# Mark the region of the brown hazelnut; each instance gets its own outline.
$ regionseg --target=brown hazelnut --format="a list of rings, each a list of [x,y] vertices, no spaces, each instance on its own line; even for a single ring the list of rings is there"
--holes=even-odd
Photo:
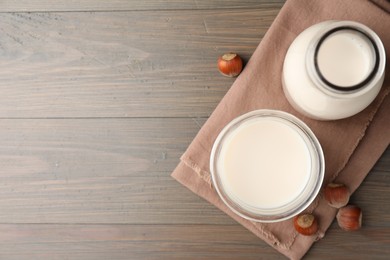
[[[350,194],[349,190],[344,184],[334,183],[330,183],[325,187],[324,192],[325,199],[326,199],[329,205],[335,208],[340,208],[348,204],[350,196]]]
[[[347,206],[340,208],[336,216],[338,224],[343,230],[350,231],[358,230],[361,226],[362,222],[362,212],[360,208],[354,205],[347,205]]]
[[[293,222],[294,222],[294,226],[297,232],[303,235],[309,236],[315,234],[318,230],[318,225],[317,220],[314,215],[310,214],[302,214],[295,216]]]
[[[221,73],[225,76],[231,77],[235,77],[240,74],[241,70],[242,70],[243,64],[242,60],[240,56],[234,53],[229,53],[222,55],[218,60],[218,68]]]

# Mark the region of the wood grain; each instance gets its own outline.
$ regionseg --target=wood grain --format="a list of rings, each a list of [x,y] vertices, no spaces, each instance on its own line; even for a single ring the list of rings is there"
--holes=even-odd
[[[7,224],[0,224],[0,259],[7,259],[97,259],[285,259],[283,256],[276,254],[274,250],[242,227],[238,225],[133,225],[72,225],[44,224],[40,225],[22,224],[17,225]],[[328,233],[329,237],[317,242],[309,252],[305,259],[329,259],[330,254],[333,259],[387,259],[389,251],[388,246],[388,240],[382,230],[375,228],[359,232],[351,233],[340,231],[334,224]],[[369,252],[363,248],[370,248]]]
[[[170,176],[180,157],[234,80],[220,76],[215,67],[217,56],[228,51],[236,51],[247,60],[259,43],[283,4],[282,0],[223,0],[144,1],[126,0],[98,1],[94,0],[72,1],[23,0],[19,1],[1,0],[0,6],[0,259],[12,260],[29,259],[283,259],[285,258],[223,213],[176,182]],[[389,147],[350,200],[363,208],[363,227],[359,232],[343,233],[334,222],[325,238],[314,245],[305,259],[387,259],[389,254],[390,149]]]
[[[0,174],[2,180],[0,184],[0,223],[106,223],[149,224],[235,224],[227,216],[183,187],[170,177],[170,173],[178,162],[179,158],[193,138],[205,119],[178,118],[128,119],[117,119],[1,119]],[[380,160],[357,193],[359,204],[370,209],[366,220],[379,222],[370,225],[385,225],[390,222],[390,215],[381,205],[390,200],[390,193],[388,179],[389,160]],[[381,216],[379,220],[372,216]],[[384,157],[389,154],[388,150]]]
[[[234,223],[225,217],[216,209],[190,192],[170,177],[171,171],[179,161],[179,158],[203,123],[205,119],[158,119],[56,119],[50,120],[44,119],[0,120],[0,134],[1,138],[0,155],[0,223],[161,223]]]
[[[208,116],[232,84],[233,79],[222,77],[216,69],[216,62],[218,55],[231,50],[238,52],[246,59],[251,55],[279,10],[272,6],[253,10],[235,10],[135,12],[71,13],[0,13],[0,81],[0,118],[94,117],[197,117]]]
[[[164,225],[28,225],[9,225],[0,224],[0,259],[82,259],[172,259],[256,259],[261,254],[264,258],[271,257],[275,259],[285,259],[281,256],[276,256],[269,246],[259,243],[257,238],[240,226],[208,225],[172,225],[168,227]],[[223,236],[225,241],[217,242]]]
[[[58,0],[54,1],[42,0],[21,0],[17,1],[7,0],[2,0],[0,3],[0,12],[33,12],[74,11],[113,11],[158,10],[203,9],[252,8],[260,8],[264,6],[277,4],[280,7],[286,0],[216,0],[212,1],[206,0],[146,0],[142,1],[136,0],[122,0],[100,1],[92,0],[74,1]]]

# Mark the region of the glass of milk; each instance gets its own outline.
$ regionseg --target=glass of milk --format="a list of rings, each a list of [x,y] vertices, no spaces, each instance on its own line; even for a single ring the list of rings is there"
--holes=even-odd
[[[292,217],[303,211],[315,198],[319,191],[323,181],[325,164],[322,149],[317,139],[311,130],[302,121],[290,114],[275,110],[256,110],[243,115],[230,122],[221,132],[217,138],[212,149],[210,160],[210,169],[213,185],[222,200],[233,212],[249,220],[261,222],[275,222],[284,220]]]
[[[366,108],[375,98],[379,92],[384,80],[386,58],[384,46],[376,33],[368,27],[360,23],[349,21],[326,21],[311,26],[298,35],[289,48],[284,61],[282,77],[283,89],[288,100],[295,109],[305,115],[320,120],[332,120],[344,118],[354,115]]]

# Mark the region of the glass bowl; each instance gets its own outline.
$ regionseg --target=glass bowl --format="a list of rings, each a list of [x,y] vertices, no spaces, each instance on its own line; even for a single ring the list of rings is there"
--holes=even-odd
[[[325,165],[323,152],[319,142],[314,134],[306,124],[291,114],[276,110],[256,110],[237,117],[225,126],[216,139],[213,146],[210,158],[210,171],[213,185],[222,201],[234,212],[245,219],[258,222],[276,222],[288,219],[298,214],[307,208],[313,201],[317,195],[323,182]]]

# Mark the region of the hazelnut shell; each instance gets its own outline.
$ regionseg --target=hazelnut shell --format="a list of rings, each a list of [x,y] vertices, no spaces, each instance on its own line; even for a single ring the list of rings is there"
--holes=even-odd
[[[293,220],[295,229],[298,233],[299,233],[306,236],[310,236],[314,234],[318,231],[318,224],[317,220],[314,215],[310,214],[302,214],[295,216]]]
[[[218,59],[218,68],[221,74],[228,77],[234,77],[238,76],[241,72],[242,71],[243,63],[241,58],[238,54],[232,53],[228,53],[223,55]]]
[[[326,199],[329,205],[335,208],[339,208],[343,207],[347,205],[349,201],[350,195],[349,189],[343,184],[335,183],[330,183],[325,187],[324,192],[325,199]]]
[[[354,205],[347,205],[347,206],[340,208],[336,216],[338,224],[343,230],[350,231],[354,231],[360,229],[360,228],[362,224],[362,210],[358,207]]]

